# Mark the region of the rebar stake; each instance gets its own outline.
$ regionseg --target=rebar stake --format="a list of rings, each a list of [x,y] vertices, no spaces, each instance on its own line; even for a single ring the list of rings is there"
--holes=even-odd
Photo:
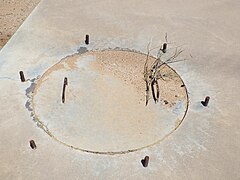
[[[145,158],[141,160],[141,162],[143,166],[143,167],[147,167],[148,165],[149,160],[149,156],[145,156]]]
[[[164,43],[163,45],[162,52],[165,53],[166,53],[167,45],[167,43]]]
[[[36,149],[37,147],[34,141],[35,140],[30,140],[30,146],[32,149]]]
[[[85,44],[87,44],[88,46],[89,42],[89,35],[86,35],[85,40]]]
[[[65,77],[64,80],[63,88],[62,95],[62,103],[66,102],[65,101],[65,91],[66,87],[68,84],[67,77]]]
[[[25,82],[25,79],[23,71],[21,71],[19,72],[20,76],[21,82]]]
[[[202,105],[206,107],[206,105],[207,107],[210,99],[210,98],[211,97],[207,96],[204,101],[201,101]]]

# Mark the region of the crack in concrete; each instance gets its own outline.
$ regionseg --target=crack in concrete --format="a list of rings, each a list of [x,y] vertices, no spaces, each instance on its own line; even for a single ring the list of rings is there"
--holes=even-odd
[[[40,77],[39,75],[37,78],[34,78],[29,81],[32,82],[29,87],[24,91],[26,92],[25,95],[26,95],[28,99],[25,104],[26,109],[30,112],[30,116],[34,122],[38,122],[33,111],[32,103],[33,93],[36,86],[37,85],[36,82]]]
[[[88,49],[85,47],[81,47],[77,50],[79,54],[82,54],[88,52]]]

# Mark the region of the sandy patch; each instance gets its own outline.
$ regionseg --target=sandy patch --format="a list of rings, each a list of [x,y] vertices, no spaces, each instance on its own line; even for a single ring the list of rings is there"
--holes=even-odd
[[[4,46],[11,37],[16,31],[23,22],[37,5],[40,1],[41,0],[0,0],[0,49]]]

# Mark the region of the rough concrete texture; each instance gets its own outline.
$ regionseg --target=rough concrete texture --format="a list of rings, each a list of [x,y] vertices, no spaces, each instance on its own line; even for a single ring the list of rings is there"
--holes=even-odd
[[[239,117],[240,101],[239,94],[240,90],[239,51],[240,30],[239,13],[240,3],[234,0],[216,1],[189,0],[183,1],[170,0],[160,2],[156,0],[150,1],[89,1],[43,0],[6,45],[0,52],[1,109],[0,114],[0,179],[240,179],[240,148]],[[27,92],[34,88],[35,79],[39,79],[48,69],[65,57],[76,53],[80,47],[86,47],[84,43],[86,33],[90,35],[90,43],[87,47],[88,50],[114,48],[118,47],[132,49],[143,53],[147,52],[147,44],[151,41],[152,47],[157,46],[162,43],[166,32],[168,33],[168,41],[175,42],[179,45],[184,45],[185,53],[191,55],[188,61],[177,63],[171,65],[181,77],[185,83],[189,93],[190,107],[184,120],[177,130],[161,142],[141,150],[124,154],[110,155],[95,154],[80,151],[65,146],[52,138],[36,125],[31,116],[27,102],[32,94]],[[24,83],[20,82],[19,73],[22,69],[25,74],[26,78],[31,80]],[[146,156],[151,157],[147,168],[142,167],[141,160]],[[209,106],[203,107],[200,102],[207,96],[211,96]],[[30,149],[29,142],[32,138],[36,141],[37,150]]]

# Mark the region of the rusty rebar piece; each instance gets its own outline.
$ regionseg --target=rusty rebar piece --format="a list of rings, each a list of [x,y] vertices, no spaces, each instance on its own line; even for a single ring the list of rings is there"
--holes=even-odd
[[[156,104],[157,101],[157,98],[156,98],[154,86],[155,82],[155,80],[153,80],[151,84],[152,94],[153,98]]]
[[[143,166],[143,167],[147,167],[149,162],[149,156],[145,156],[145,158],[141,160],[141,162]]]
[[[32,149],[36,149],[37,147],[34,141],[35,140],[30,140],[30,146]]]
[[[66,78],[65,76],[63,85],[62,98],[62,103],[65,103],[65,94],[66,86],[68,85],[67,76]]]
[[[204,101],[201,101],[202,105],[206,107],[206,105],[207,107],[210,99],[209,95],[208,97],[207,95]]]
[[[19,72],[20,76],[21,82],[25,82],[25,79],[23,71],[21,71]]]
[[[85,40],[85,44],[87,44],[88,46],[89,42],[89,35],[86,35]]]
[[[167,45],[167,43],[164,43],[163,45],[162,52],[165,53],[166,53]]]

